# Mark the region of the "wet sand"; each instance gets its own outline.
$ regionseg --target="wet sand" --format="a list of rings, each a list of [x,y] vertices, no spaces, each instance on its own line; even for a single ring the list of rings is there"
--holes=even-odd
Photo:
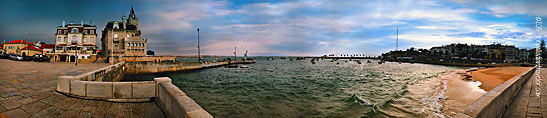
[[[446,94],[446,98],[441,100],[443,107],[441,110],[446,116],[451,117],[462,111],[475,100],[486,93],[486,91],[478,87],[478,83],[474,82],[470,80],[465,76],[471,73],[467,72],[471,70],[469,69],[466,70],[462,69],[451,73],[442,77],[447,81],[444,81],[447,87]]]

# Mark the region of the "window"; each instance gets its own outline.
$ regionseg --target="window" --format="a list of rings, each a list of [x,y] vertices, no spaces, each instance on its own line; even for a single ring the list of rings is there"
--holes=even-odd
[[[61,37],[57,37],[57,42],[61,42]]]
[[[114,30],[115,29],[119,29],[119,26],[117,22],[116,21],[113,25]]]
[[[118,38],[118,34],[116,32],[114,35],[114,38]]]
[[[78,33],[79,32],[77,28],[73,28],[71,33]]]
[[[83,43],[87,42],[87,38],[84,38],[83,42],[85,42]]]
[[[58,30],[57,34],[62,34],[62,30]]]
[[[59,46],[58,47],[57,45],[56,50],[63,50],[63,47]]]
[[[131,35],[127,34],[127,38],[131,37],[129,36]]]
[[[64,37],[64,42],[67,42],[67,37]]]
[[[87,30],[84,30],[83,33],[86,34],[88,33]]]
[[[129,47],[130,45],[128,42],[127,46]]]
[[[71,42],[71,43],[75,44],[73,43],[78,43],[77,36],[73,36]]]
[[[94,34],[94,30],[90,30],[90,34]]]
[[[67,34],[67,30],[63,30],[63,33],[66,34]]]
[[[94,37],[91,37],[91,42],[94,42]]]

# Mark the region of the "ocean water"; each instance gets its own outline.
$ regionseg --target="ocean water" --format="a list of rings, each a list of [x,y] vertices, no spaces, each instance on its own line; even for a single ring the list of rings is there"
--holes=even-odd
[[[446,88],[441,77],[439,76],[460,68],[434,65],[401,63],[388,62],[383,64],[378,64],[376,60],[369,60],[373,63],[366,63],[367,60],[361,60],[362,64],[347,60],[339,60],[335,62],[328,60],[320,60],[315,64],[311,64],[310,59],[301,60],[292,62],[287,59],[283,60],[278,58],[272,61],[259,57],[256,64],[247,64],[250,68],[227,68],[221,67],[188,71],[143,75],[130,75],[123,77],[128,80],[150,80],[155,77],[169,76],[177,86],[215,117],[222,118],[281,118],[320,117],[337,118],[372,117],[376,118],[387,117],[445,117],[440,111],[442,106],[438,101],[446,96],[443,95]]]

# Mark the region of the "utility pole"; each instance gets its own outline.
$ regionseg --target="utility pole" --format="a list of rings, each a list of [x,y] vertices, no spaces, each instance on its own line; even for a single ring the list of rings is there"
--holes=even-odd
[[[237,59],[236,55],[237,49],[237,47],[234,47],[234,63]]]
[[[201,64],[201,56],[199,48],[199,27],[198,29],[198,60]]]

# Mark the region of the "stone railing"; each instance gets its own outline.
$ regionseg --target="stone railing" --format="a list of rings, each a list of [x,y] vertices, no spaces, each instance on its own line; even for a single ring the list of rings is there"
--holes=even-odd
[[[171,79],[167,77],[161,77],[159,78],[154,78],[154,82],[156,83],[156,94],[157,96],[156,101],[159,105],[165,111],[167,117],[188,118],[211,118],[213,117],[198,104],[181,90],[177,87],[171,83]]]
[[[459,113],[456,117],[469,117],[478,118],[501,117],[506,110],[509,106],[518,92],[525,84],[531,77],[534,72],[535,68],[532,68],[527,71],[516,76],[498,86],[476,100],[463,111],[463,113]]]
[[[118,102],[148,102],[154,99],[168,117],[193,118],[212,118],[212,116],[199,105],[189,97],[181,90],[171,83],[171,79],[167,77],[156,78],[152,81],[126,82],[103,82],[104,78],[119,76],[115,73],[121,73],[124,68],[124,63],[120,63],[113,65],[90,72],[74,76],[62,76],[58,77],[56,92],[79,98],[111,101]]]
[[[84,81],[120,81],[123,76],[123,70],[127,69],[124,67],[125,63],[124,62],[120,62],[122,63],[119,63],[105,67],[89,72],[77,75],[76,76],[72,76],[73,78],[78,79]]]

